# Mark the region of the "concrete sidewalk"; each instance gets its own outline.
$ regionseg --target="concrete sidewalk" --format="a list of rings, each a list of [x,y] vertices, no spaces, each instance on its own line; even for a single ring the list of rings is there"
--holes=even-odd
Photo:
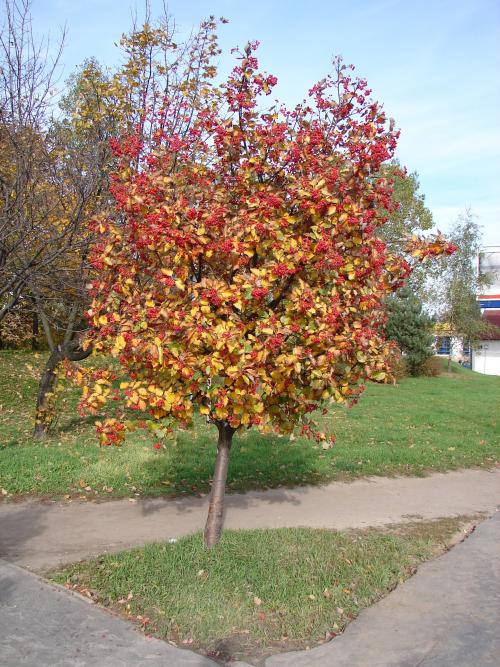
[[[348,627],[345,633],[331,642],[309,651],[282,654],[268,658],[264,667],[498,667],[500,652],[498,625],[500,621],[500,513],[484,521],[469,538],[438,559],[420,566],[418,573],[381,601],[363,612]],[[215,667],[214,662],[190,652],[177,649],[166,643],[143,636],[129,624],[90,604],[82,598],[59,587],[51,586],[35,575],[0,560],[0,665],[7,667]],[[239,662],[232,666],[248,667],[247,663]]]
[[[485,512],[490,515],[500,503],[500,468],[490,470],[475,469],[435,474],[422,478],[401,477],[397,478],[374,477],[347,483],[337,482],[325,486],[288,488],[227,495],[225,527],[230,528],[267,528],[305,526],[330,528],[339,530],[403,522],[412,519],[428,519]],[[83,501],[0,503],[0,557],[28,568],[38,570],[77,560],[150,542],[175,538],[203,528],[206,517],[208,498],[197,498],[118,500],[99,503]]]
[[[0,667],[215,667],[216,663],[192,652],[178,649],[163,641],[146,637],[130,624],[93,605],[82,597],[59,587],[52,586],[32,573],[0,560]]]

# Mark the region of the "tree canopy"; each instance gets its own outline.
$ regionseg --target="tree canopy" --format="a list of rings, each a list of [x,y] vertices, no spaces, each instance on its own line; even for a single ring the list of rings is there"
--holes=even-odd
[[[414,236],[407,245],[407,258],[388,249],[379,234],[393,205],[390,181],[379,173],[382,164],[392,158],[398,135],[377,103],[372,100],[368,86],[337,59],[334,72],[309,90],[309,101],[291,110],[275,105],[263,110],[259,103],[276,85],[276,78],[260,70],[255,55],[256,44],[247,45],[226,83],[218,89],[207,85],[201,104],[194,110],[187,97],[172,104],[167,96],[160,111],[147,119],[152,127],[150,151],[144,151],[140,132],[113,144],[121,168],[112,176],[116,215],[96,218],[92,228],[99,238],[92,251],[96,276],[91,285],[92,303],[87,315],[93,328],[89,341],[99,353],[110,353],[119,360],[124,378],[117,388],[110,370],[77,371],[77,379],[85,384],[83,407],[96,411],[110,398],[147,418],[161,436],[172,419],[188,426],[196,409],[219,429],[219,451],[206,535],[207,544],[213,544],[220,534],[223,490],[232,435],[239,429],[254,426],[263,431],[290,433],[296,428],[329,446],[334,439],[319,431],[311,415],[328,401],[357,401],[366,379],[385,380],[389,347],[381,332],[384,296],[399,287],[411,271],[411,261],[451,249],[441,236],[424,243]],[[102,444],[117,444],[122,440],[127,423],[124,413],[99,425]]]

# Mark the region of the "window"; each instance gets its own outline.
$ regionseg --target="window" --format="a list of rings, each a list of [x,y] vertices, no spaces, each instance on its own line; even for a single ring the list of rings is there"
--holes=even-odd
[[[442,355],[450,355],[450,350],[451,340],[449,336],[445,336],[443,337],[438,337],[436,343],[437,354]]]

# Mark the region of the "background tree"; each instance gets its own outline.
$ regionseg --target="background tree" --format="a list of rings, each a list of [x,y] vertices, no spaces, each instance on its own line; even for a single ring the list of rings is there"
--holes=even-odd
[[[434,224],[432,213],[425,204],[425,197],[420,191],[420,186],[417,172],[407,173],[397,160],[393,160],[388,164],[383,166],[381,170],[381,176],[391,180],[393,189],[392,194],[393,205],[386,224],[380,230],[381,236],[390,248],[404,251],[407,237],[413,234],[419,234],[431,230]]]
[[[425,363],[433,354],[432,346],[433,340],[432,330],[433,326],[433,319],[423,311],[422,303],[410,287],[403,287],[387,299],[387,312],[388,318],[383,330],[387,340],[394,340],[405,356],[405,360],[408,370],[411,375],[417,376],[423,373]]]
[[[398,287],[411,268],[406,260],[387,251],[377,233],[391,207],[391,192],[386,179],[377,177],[382,163],[392,157],[397,136],[378,105],[370,99],[365,80],[353,79],[339,60],[335,72],[310,90],[311,101],[292,110],[257,108],[261,97],[271,92],[277,78],[259,71],[253,45],[248,45],[225,86],[208,92],[194,112],[188,97],[173,106],[167,98],[159,116],[162,127],[152,134],[154,144],[133,169],[142,151],[141,136],[133,136],[114,147],[122,165],[112,179],[117,215],[97,219],[93,227],[100,236],[92,254],[97,276],[92,282],[92,303],[88,313],[93,329],[89,342],[97,352],[115,355],[125,376],[118,389],[110,370],[74,371],[84,388],[82,407],[98,412],[110,397],[123,402],[128,410],[137,411],[160,438],[173,420],[188,426],[196,409],[218,428],[218,448],[204,542],[210,547],[218,541],[222,527],[223,503],[229,456],[234,432],[254,426],[263,431],[290,433],[296,428],[329,446],[332,441],[319,431],[310,415],[328,401],[355,401],[362,391],[364,378],[385,379],[389,345],[380,335],[384,296]],[[98,425],[102,444],[120,443],[128,423],[122,413]],[[414,258],[442,251],[445,245],[440,237],[430,246],[413,239],[409,250]]]
[[[388,222],[380,229],[380,236],[394,252],[403,252],[409,236],[426,234],[433,230],[434,224],[432,213],[425,203],[425,196],[420,191],[420,185],[417,172],[408,173],[396,159],[387,164],[382,166],[381,175],[389,180],[393,187],[392,198],[393,206],[389,214]],[[441,260],[437,258],[428,257],[425,262],[415,266],[406,283],[426,306],[429,298],[428,286],[429,278],[439,267]]]
[[[109,175],[115,159],[110,148],[111,141],[132,132],[144,151],[149,147],[153,131],[161,131],[162,120],[155,127],[147,120],[155,115],[155,110],[166,96],[176,113],[175,121],[180,132],[187,131],[190,121],[184,110],[179,107],[180,98],[193,110],[197,108],[197,100],[205,94],[205,87],[216,72],[210,62],[218,52],[215,30],[217,23],[213,18],[201,23],[199,30],[183,42],[174,42],[175,27],[166,15],[152,25],[147,9],[144,25],[134,25],[129,35],[123,35],[120,46],[124,56],[123,63],[114,72],[104,69],[94,60],[90,60],[70,79],[68,92],[62,98],[59,117],[51,122],[44,140],[52,146],[55,157],[51,174],[54,206],[53,216],[58,222],[71,215],[73,223],[72,233],[63,252],[44,265],[43,272],[27,276],[26,290],[34,295],[34,301],[46,338],[50,352],[39,386],[34,434],[38,439],[46,434],[54,418],[54,398],[59,366],[65,360],[75,361],[90,355],[90,349],[81,350],[82,315],[89,296],[84,287],[90,279],[91,268],[88,262],[88,249],[94,233],[81,221],[90,219],[97,211],[110,214]]]
[[[458,250],[434,269],[432,279],[432,294],[436,316],[440,322],[446,325],[447,333],[452,337],[462,338],[472,344],[480,339],[481,335],[490,329],[482,318],[477,296],[488,283],[488,276],[479,275],[477,263],[481,242],[481,229],[470,209],[466,211],[458,217],[449,235],[450,240]],[[448,360],[448,367],[451,366],[451,345]]]
[[[33,35],[29,0],[4,0],[5,18],[0,34],[0,318],[8,327],[11,338],[25,336],[25,327],[15,327],[16,319],[31,320],[34,332],[43,329],[51,354],[48,367],[52,367],[53,355],[60,355],[60,349],[66,350],[73,335],[73,321],[77,319],[78,306],[73,304],[74,296],[78,294],[81,319],[83,288],[75,277],[81,274],[82,258],[88,245],[89,231],[82,223],[97,202],[95,193],[101,179],[97,169],[89,169],[89,162],[82,167],[82,146],[76,151],[53,118],[56,71],[64,39],[63,34],[54,58],[49,58],[50,46],[47,41],[37,42]],[[37,435],[43,423],[41,417],[48,411],[37,410]],[[89,144],[86,152],[95,162],[96,146]],[[56,330],[63,320],[67,320],[60,336]],[[50,382],[41,382],[49,396]],[[69,358],[82,358],[80,354]],[[39,407],[47,403],[43,399]]]
[[[4,0],[4,20],[0,34],[0,320],[25,296],[30,282],[34,284],[41,281],[44,270],[65,253],[71,241],[77,221],[73,211],[67,210],[64,216],[59,215],[54,170],[57,160],[57,151],[48,136],[57,67],[63,44],[63,34],[54,58],[49,58],[49,43],[37,43],[32,34],[29,0]]]

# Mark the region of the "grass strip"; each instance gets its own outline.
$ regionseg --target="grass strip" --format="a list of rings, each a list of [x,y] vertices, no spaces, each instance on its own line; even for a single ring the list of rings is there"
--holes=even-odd
[[[325,418],[325,426],[337,434],[337,442],[330,451],[305,440],[263,435],[252,429],[235,436],[229,471],[228,491],[236,492],[259,488],[325,483],[336,480],[348,480],[371,475],[413,475],[477,466],[493,467],[500,458],[500,377],[482,375],[454,366],[452,373],[436,377],[406,378],[396,386],[370,384],[358,405],[351,409],[335,405]],[[216,453],[216,429],[197,418],[192,429],[176,431],[175,440],[159,450],[154,449],[152,436],[142,432],[132,433],[121,448],[100,448],[97,443],[92,418],[80,418],[77,412],[78,391],[69,387],[60,394],[58,422],[45,443],[34,442],[31,438],[37,384],[44,354],[2,351],[0,355],[0,489],[5,489],[0,498],[15,498],[23,495],[73,497],[177,496],[208,492]]]
[[[185,537],[173,544],[158,543],[80,563],[51,575],[54,580],[74,588],[135,621],[149,633],[182,646],[190,647],[219,660],[251,659],[257,662],[274,652],[311,646],[331,638],[364,608],[386,594],[414,572],[417,564],[435,554],[464,524],[464,517],[406,524],[383,530],[374,529],[345,533],[310,528],[225,531],[220,544],[210,552],[204,549],[200,533]]]

